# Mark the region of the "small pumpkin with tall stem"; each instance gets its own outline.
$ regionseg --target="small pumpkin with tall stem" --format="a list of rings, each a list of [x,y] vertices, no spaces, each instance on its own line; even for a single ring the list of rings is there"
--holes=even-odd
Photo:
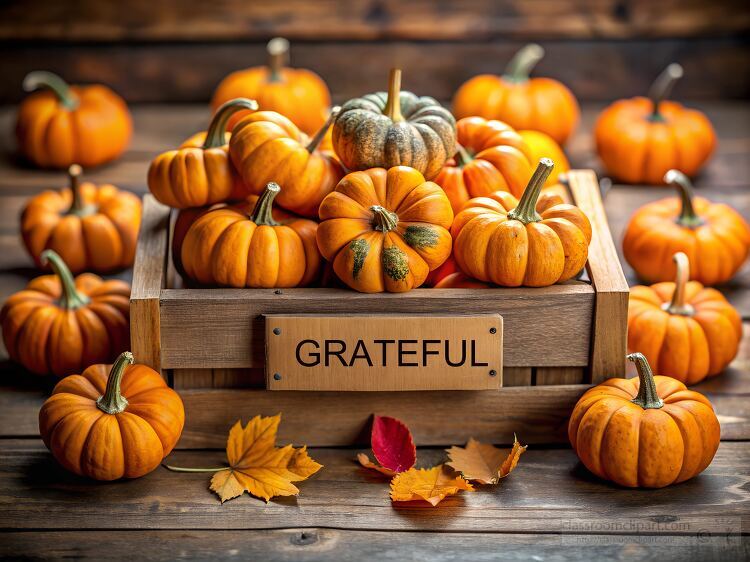
[[[454,256],[461,271],[480,281],[503,286],[548,286],[574,277],[585,265],[592,234],[590,221],[578,207],[564,203],[560,195],[541,192],[544,184],[554,165],[550,159],[542,158],[520,199],[505,191],[497,191],[489,196],[471,199],[455,218],[451,230],[454,241]]]
[[[43,267],[42,253],[49,248],[60,255],[74,273],[85,271],[108,272],[129,267],[133,264],[142,211],[140,198],[129,192],[121,190],[111,184],[97,185],[79,180],[83,170],[78,164],[72,164],[68,171],[70,187],[60,190],[48,190],[32,197],[24,207],[21,218],[21,233],[25,247],[37,266]]]
[[[536,44],[529,44],[519,50],[511,60],[502,76],[487,74],[475,76],[463,84],[456,92],[453,102],[453,114],[460,119],[466,117],[475,116],[503,121],[516,129],[530,129],[540,131],[550,136],[559,144],[563,145],[575,129],[580,117],[580,111],[577,100],[570,90],[559,81],[549,78],[530,78],[530,73],[545,55],[544,49]]]
[[[320,76],[308,69],[288,67],[290,45],[288,40],[278,37],[270,40],[267,45],[268,61],[267,66],[257,66],[234,72],[224,78],[215,90],[211,103],[212,108],[216,110],[227,101],[240,97],[250,98],[257,101],[261,110],[278,112],[288,118],[305,133],[312,135],[322,126],[331,103],[331,97],[327,85]],[[227,126],[231,130],[240,119],[246,116],[247,111],[232,116]]]
[[[340,111],[340,107],[334,107],[325,123],[311,140],[289,120],[277,112],[263,111],[248,115],[238,122],[232,133],[229,149],[232,160],[239,174],[250,193],[258,195],[264,191],[266,185],[272,181],[282,185],[283,189],[275,200],[282,207],[300,215],[313,218],[317,217],[318,207],[325,196],[332,191],[345,172],[333,152],[319,148],[331,125]]]
[[[692,279],[706,285],[713,285],[723,283],[731,279],[744,263],[750,251],[750,226],[739,213],[727,204],[712,202],[702,197],[695,197],[691,183],[685,174],[677,170],[669,170],[664,177],[664,182],[677,188],[679,196],[661,199],[643,206],[636,211],[627,225],[623,240],[623,255],[640,278],[649,283],[673,280],[677,272],[672,257],[675,252],[685,252],[691,265]]]
[[[497,190],[508,191],[516,197],[520,197],[533,170],[533,159],[530,151],[519,134],[508,125],[500,121],[486,120],[480,117],[467,117],[457,121],[457,152],[453,158],[448,160],[434,181],[443,188],[452,204],[454,213],[458,213],[469,199],[490,194]]]
[[[122,280],[104,280],[92,273],[84,273],[75,278],[61,257],[52,250],[45,250],[40,257],[43,263],[49,262],[55,274],[39,276],[28,283],[25,289],[10,296],[0,311],[3,339],[10,358],[34,373],[64,376],[97,362],[108,361],[127,348],[129,340],[129,306],[130,286]]]
[[[701,283],[689,280],[689,261],[686,254],[679,252],[673,256],[677,271],[675,282],[663,282],[648,286],[636,286],[631,288],[629,299],[628,318],[628,349],[641,351],[652,365],[658,366],[660,374],[672,377],[688,385],[696,384],[708,376],[714,376],[720,373],[737,355],[742,334],[742,320],[738,313],[717,290],[704,287]]]
[[[35,71],[28,74],[23,81],[24,90],[32,93],[22,101],[19,107],[16,128],[17,143],[20,151],[28,160],[37,166],[45,168],[66,168],[75,163],[87,167],[94,167],[115,159],[125,151],[132,135],[132,119],[125,101],[108,87],[98,84],[83,86],[68,85],[61,77],[47,71]]]
[[[392,69],[389,78],[388,91],[371,94],[349,100],[342,107],[333,127],[333,144],[336,153],[346,168],[353,171],[366,170],[372,168],[389,168],[402,165],[417,169],[428,181],[438,175],[446,161],[456,153],[456,123],[454,117],[432,97],[419,97],[413,93],[401,90],[401,69]]]
[[[594,475],[626,487],[659,488],[685,481],[699,474],[709,466],[718,448],[720,440],[720,426],[716,415],[708,399],[700,393],[688,390],[682,382],[666,376],[654,376],[645,356],[639,352],[626,356],[637,365],[638,377],[630,379],[612,378],[585,392],[575,406],[568,425],[569,440],[580,460]]]
[[[43,405],[39,414],[39,429],[42,439],[57,461],[66,469],[78,475],[104,481],[140,477],[154,470],[171,451],[179,440],[184,424],[184,406],[178,394],[167,386],[162,376],[146,365],[133,365],[134,358],[131,352],[121,353],[112,366],[101,364],[91,365],[81,373],[66,377],[55,386],[50,397]]]
[[[430,272],[445,262],[451,251],[451,237],[448,230],[454,217],[448,198],[436,183],[426,181],[418,170],[404,166],[397,166],[388,170],[378,168],[350,173],[341,180],[334,191],[325,198],[320,207],[320,223],[317,236],[318,245],[324,257],[331,262],[337,277],[354,290],[370,293],[383,292],[405,292],[422,285]]]
[[[181,209],[206,206],[229,200],[237,200],[247,195],[247,189],[233,167],[229,155],[229,145],[231,134],[226,132],[226,125],[231,116],[240,111],[255,111],[258,106],[255,101],[243,98],[236,98],[226,103],[217,110],[206,132],[199,133],[186,140],[178,149],[167,151],[159,155],[152,161],[148,171],[148,188],[158,201],[171,207]]]
[[[181,256],[183,269],[188,277],[202,284],[235,287],[271,288],[278,287],[294,287],[307,285],[318,279],[322,263],[316,240],[317,222],[293,216],[285,220],[277,221],[272,215],[274,200],[282,189],[277,183],[269,182],[250,213],[239,207],[225,207],[210,211],[199,217],[189,228],[182,244]]]
[[[647,97],[638,97],[616,101],[602,112],[595,125],[596,149],[609,174],[622,182],[654,185],[663,184],[665,175],[669,169],[677,169],[690,177],[694,176],[711,156],[716,146],[716,135],[708,118],[700,111],[687,108],[676,102],[667,100],[673,87],[683,74],[683,68],[674,62],[663,71],[652,85]]]

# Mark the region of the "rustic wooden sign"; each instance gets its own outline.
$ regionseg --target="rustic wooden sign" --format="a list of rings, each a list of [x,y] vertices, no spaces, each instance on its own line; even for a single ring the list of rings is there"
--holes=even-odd
[[[503,319],[497,314],[464,316],[448,315],[266,315],[266,387],[273,390],[390,391],[425,390],[473,390],[498,389],[502,384]]]

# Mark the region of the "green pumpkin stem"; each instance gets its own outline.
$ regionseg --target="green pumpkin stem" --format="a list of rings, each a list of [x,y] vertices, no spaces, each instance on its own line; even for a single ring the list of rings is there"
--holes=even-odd
[[[68,169],[70,188],[72,196],[72,202],[66,214],[81,217],[87,216],[95,213],[97,209],[95,205],[86,205],[80,187],[80,176],[82,172],[81,166],[77,164],[72,164]]]
[[[675,222],[681,226],[692,229],[700,226],[705,223],[702,218],[697,214],[694,208],[693,201],[694,193],[692,184],[689,178],[683,173],[675,169],[671,169],[665,174],[664,179],[666,184],[677,187],[681,200],[681,211]]]
[[[232,115],[242,110],[257,111],[258,105],[256,101],[245,98],[237,98],[226,102],[219,107],[213,117],[209,125],[203,145],[202,149],[220,148],[226,144],[226,138],[225,133],[227,128],[227,124]]]
[[[554,168],[554,164],[552,160],[548,158],[542,158],[527,185],[517,207],[508,213],[508,218],[514,220],[518,220],[526,224],[533,222],[537,222],[543,220],[536,210],[536,205],[542,189],[546,180]]]
[[[272,218],[272,213],[274,200],[281,190],[280,186],[274,182],[269,182],[266,186],[263,192],[259,197],[249,218],[257,225],[276,226],[280,224]]]
[[[270,40],[267,45],[269,74],[268,82],[279,82],[283,81],[282,72],[288,61],[289,57],[289,51],[290,45],[287,39],[281,37],[277,37]]]
[[[57,97],[61,105],[71,111],[77,109],[79,102],[78,98],[72,91],[67,83],[59,76],[53,73],[46,71],[33,71],[26,75],[23,81],[23,87],[24,91],[29,92],[42,88],[50,89]]]
[[[389,79],[387,99],[387,102],[383,112],[392,122],[399,122],[404,120],[401,110],[400,102],[401,82],[401,69],[395,68],[390,70]]]
[[[370,206],[370,209],[373,213],[373,226],[375,230],[385,233],[395,229],[398,224],[398,216],[392,212],[379,205]]]
[[[660,112],[660,103],[669,96],[675,84],[683,75],[683,68],[680,64],[672,63],[658,76],[649,89],[648,96],[652,103],[653,108],[652,113],[649,118],[652,121],[663,121],[664,119]]]
[[[467,165],[473,161],[473,158],[469,152],[462,145],[457,143],[457,151],[454,157],[455,162],[458,167],[463,167]]]
[[[682,252],[678,252],[673,257],[676,267],[675,289],[670,303],[665,303],[664,310],[671,314],[686,316],[692,316],[694,313],[694,308],[689,304],[685,302],[685,290],[690,274],[688,256]]]
[[[90,303],[89,297],[79,291],[76,287],[74,278],[70,270],[61,257],[54,251],[49,249],[42,252],[40,259],[41,264],[45,265],[49,264],[55,275],[59,278],[61,285],[61,296],[57,304],[62,308],[73,310],[77,309]]]
[[[523,47],[516,53],[507,66],[503,77],[508,80],[514,82],[524,82],[528,80],[532,70],[544,56],[545,52],[541,46],[535,43],[531,43]]]
[[[634,353],[627,355],[627,359],[635,363],[639,378],[640,384],[638,394],[631,402],[645,409],[657,409],[663,407],[664,402],[658,395],[653,373],[649,364],[645,356],[641,353]]]
[[[135,361],[132,352],[127,351],[120,354],[114,363],[108,376],[106,389],[104,394],[97,399],[96,404],[99,409],[108,414],[118,414],[124,411],[128,405],[128,401],[121,393],[121,382],[126,369],[130,365]]]
[[[331,110],[329,115],[326,121],[311,140],[306,147],[307,151],[312,154],[316,150],[340,112],[342,107],[338,106],[334,106]]]

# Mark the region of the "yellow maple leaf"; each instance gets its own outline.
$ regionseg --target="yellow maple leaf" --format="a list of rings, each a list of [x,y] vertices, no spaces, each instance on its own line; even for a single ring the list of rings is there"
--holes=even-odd
[[[245,491],[268,502],[274,496],[298,495],[299,489],[292,483],[303,481],[323,467],[308,456],[305,446],[296,450],[291,444],[280,448],[275,446],[276,437],[281,415],[263,418],[257,415],[243,428],[240,420],[230,430],[227,445],[227,457],[231,467],[216,472],[211,480],[210,489],[218,494],[222,503],[230,499],[240,496]]]
[[[359,464],[365,468],[375,470],[387,476],[392,477],[399,473],[394,471],[371,461],[368,455],[364,453],[358,453],[357,458]]]
[[[450,459],[447,464],[462,474],[464,478],[484,484],[496,484],[513,470],[517,464],[522,453],[526,450],[527,446],[521,446],[514,435],[514,444],[510,451],[499,449],[489,444],[485,444],[470,438],[465,448],[454,446],[447,450]]]
[[[391,482],[391,501],[398,502],[420,500],[424,500],[435,506],[447,496],[457,494],[460,490],[473,491],[474,489],[471,484],[459,475],[448,469],[443,464],[427,469],[412,468],[395,476]]]

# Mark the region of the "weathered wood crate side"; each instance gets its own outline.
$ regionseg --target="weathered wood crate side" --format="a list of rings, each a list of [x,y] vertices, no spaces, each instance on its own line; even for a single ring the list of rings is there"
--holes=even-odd
[[[263,372],[265,331],[263,314],[356,314],[379,313],[415,314],[438,313],[473,314],[500,313],[504,321],[504,386],[553,385],[593,382],[624,372],[627,289],[604,214],[596,178],[592,171],[571,172],[570,186],[575,202],[590,216],[594,230],[588,269],[591,284],[577,280],[541,289],[446,290],[420,289],[402,294],[367,295],[340,289],[181,289],[169,280],[175,275],[169,256],[169,210],[147,195],[144,207],[144,221],[134,275],[132,338],[135,357],[171,375],[175,388],[263,387]]]

